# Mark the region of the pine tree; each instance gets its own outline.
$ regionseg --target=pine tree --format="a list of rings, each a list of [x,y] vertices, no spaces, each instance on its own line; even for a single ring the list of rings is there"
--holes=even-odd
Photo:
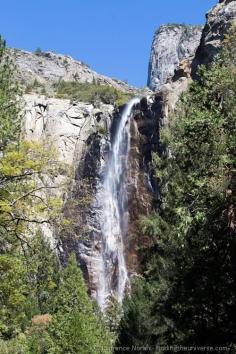
[[[10,142],[17,142],[19,138],[21,121],[20,123],[20,111],[21,107],[20,102],[20,89],[16,79],[16,70],[12,56],[9,51],[6,47],[6,42],[0,36],[0,148],[1,152]]]
[[[11,255],[0,255],[0,280],[1,278],[0,287],[0,337],[5,339],[9,339],[22,331],[26,321],[25,306],[27,290],[25,279],[26,270],[24,262],[22,257]]]
[[[61,282],[59,286],[58,292],[55,298],[54,308],[53,323],[51,330],[51,334],[57,349],[56,348],[58,354],[62,354],[66,353],[71,354],[108,354],[112,352],[112,338],[106,329],[101,316],[97,313],[95,313],[92,303],[87,294],[87,288],[84,282],[81,270],[80,269],[77,264],[75,256],[71,256],[67,266],[62,273]]]

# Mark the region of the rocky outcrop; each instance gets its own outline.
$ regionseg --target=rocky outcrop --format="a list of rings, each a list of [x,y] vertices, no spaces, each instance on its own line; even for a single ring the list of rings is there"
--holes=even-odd
[[[112,115],[115,108],[111,105],[100,104],[95,106],[94,105],[80,102],[72,102],[66,99],[45,98],[47,97],[32,94],[23,96],[26,102],[25,111],[25,117],[23,130],[26,138],[30,140],[51,141],[59,152],[61,161],[66,162],[70,167],[79,162],[83,155],[87,140],[90,135],[100,129],[106,131],[107,127],[107,121]]]
[[[86,64],[71,57],[66,55],[56,54],[52,52],[45,52],[33,53],[15,49],[11,49],[11,52],[14,57],[18,71],[18,75],[20,80],[23,85],[28,85],[34,82],[35,80],[49,88],[54,84],[61,80],[68,81],[75,81],[81,83],[94,83],[104,85],[108,85],[126,93],[138,93],[139,89],[132,87],[120,80],[116,80],[97,73]]]
[[[153,91],[161,91],[165,94],[166,100],[166,104],[164,109],[166,112],[164,120],[167,120],[168,115],[174,108],[181,93],[186,90],[193,77],[197,79],[197,69],[199,65],[206,64],[210,64],[221,50],[223,40],[231,26],[235,23],[236,15],[236,0],[220,0],[218,4],[207,13],[206,18],[206,23],[203,29],[198,26],[170,25],[163,26],[155,33],[151,51],[151,55],[149,64],[148,85]]]
[[[206,65],[212,62],[222,47],[222,42],[226,34],[230,28],[235,22],[236,18],[236,0],[220,0],[220,2],[212,9],[207,13],[206,18],[206,24],[203,30],[201,41],[194,60],[193,63],[194,70],[196,71],[198,65],[202,64]]]
[[[154,91],[158,91],[167,80],[173,76],[181,61],[193,57],[200,41],[202,30],[201,26],[194,26],[178,25],[172,24],[174,25],[163,25],[155,33],[152,45],[149,65],[148,80],[148,87]]]

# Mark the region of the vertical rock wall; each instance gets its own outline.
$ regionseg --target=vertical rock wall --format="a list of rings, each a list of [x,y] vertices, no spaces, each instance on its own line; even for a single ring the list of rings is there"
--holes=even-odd
[[[199,45],[202,31],[201,26],[192,26],[178,25],[172,24],[174,25],[164,25],[159,28],[154,35],[154,37],[151,49],[151,54],[149,63],[148,80],[147,84],[150,89],[154,91],[157,91],[167,82],[168,78],[173,76],[176,68],[177,68],[182,60],[187,59],[194,56],[196,50]]]

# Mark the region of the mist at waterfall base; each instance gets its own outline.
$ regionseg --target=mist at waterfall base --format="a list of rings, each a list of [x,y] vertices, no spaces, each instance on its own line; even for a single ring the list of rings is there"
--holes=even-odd
[[[104,178],[102,182],[102,186],[98,198],[100,202],[101,213],[99,220],[102,235],[101,264],[97,292],[97,302],[102,311],[105,310],[108,299],[112,296],[120,303],[122,302],[128,282],[128,275],[125,258],[124,249],[124,240],[127,235],[129,218],[127,204],[126,174],[128,165],[130,146],[130,121],[132,117],[132,110],[135,105],[139,103],[140,98],[134,98],[126,105],[122,113],[112,142],[110,143],[108,160],[105,166],[104,173]]]

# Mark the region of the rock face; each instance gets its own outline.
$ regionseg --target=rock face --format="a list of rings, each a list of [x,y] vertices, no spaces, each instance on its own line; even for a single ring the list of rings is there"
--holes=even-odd
[[[69,100],[65,99],[48,98],[33,94],[24,96],[26,104],[25,109],[25,116],[24,129],[25,137],[30,140],[51,141],[57,149],[60,155],[61,160],[71,166],[78,162],[82,158],[88,137],[94,132],[100,129],[106,129],[106,122],[112,115],[114,108],[112,105],[101,104],[97,106],[80,102],[73,103]]]
[[[200,41],[202,30],[201,26],[192,26],[178,25],[172,24],[174,25],[163,25],[155,33],[152,45],[149,65],[148,80],[148,86],[152,91],[157,91],[166,83],[168,78],[173,76],[176,68],[177,68],[182,60],[193,57]]]
[[[19,73],[19,78],[22,83],[27,85],[34,82],[36,80],[44,85],[49,86],[61,80],[68,81],[75,81],[81,83],[93,83],[112,86],[126,93],[134,93],[139,90],[126,84],[126,83],[120,80],[115,80],[97,73],[84,63],[76,60],[69,56],[57,54],[50,52],[41,52],[37,54],[25,51],[14,49],[10,50],[14,56]]]
[[[106,132],[106,130],[113,114],[114,108],[112,105],[99,104],[95,106],[81,102],[73,103],[69,100],[49,98],[42,96],[33,94],[24,96],[25,102],[25,116],[23,128],[23,135],[25,139],[49,143],[53,145],[58,151],[60,161],[67,165],[68,175],[61,174],[54,180],[49,183],[54,187],[58,187],[49,192],[67,200],[75,182],[75,170],[86,155],[89,148],[88,139],[95,135],[98,130]],[[58,245],[59,236],[57,230],[51,226],[44,224],[42,231],[45,236],[53,246]],[[93,164],[89,167],[93,169]],[[65,190],[65,183],[67,187]]]
[[[219,4],[217,4],[214,8],[210,10],[206,16],[207,21],[205,27],[204,27],[200,45],[196,53],[196,56],[193,63],[195,70],[198,65],[202,64],[206,65],[212,62],[215,57],[219,52],[222,46],[222,41],[225,35],[229,29],[235,21],[236,17],[236,0],[220,0]]]
[[[72,251],[76,253],[93,298],[99,298],[99,282],[103,269],[101,261],[101,254],[104,241],[102,235],[102,222],[104,214],[102,207],[103,203],[100,199],[103,195],[102,189],[110,153],[111,145],[122,113],[122,109],[115,111],[109,123],[108,134],[104,136],[98,132],[91,135],[87,140],[87,148],[80,161],[78,160],[76,170],[74,185],[70,195],[65,204],[64,212],[66,217],[72,221],[71,229],[63,230],[60,236],[62,251],[62,259],[66,259],[68,254]],[[130,132],[131,137],[127,171],[123,177],[126,181],[127,197],[127,208],[125,213],[129,221],[127,235],[124,240],[124,256],[129,277],[138,272],[139,262],[137,255],[137,247],[142,245],[144,241],[140,227],[140,217],[148,214],[154,206],[156,194],[155,185],[152,175],[151,161],[153,152],[158,150],[159,115],[160,111],[157,107],[161,108],[161,102],[153,97],[149,104],[145,98],[137,105],[132,113]],[[111,288],[116,292],[118,281],[118,270],[114,251],[112,258],[106,260],[112,273]],[[118,227],[114,223],[114,229]]]

